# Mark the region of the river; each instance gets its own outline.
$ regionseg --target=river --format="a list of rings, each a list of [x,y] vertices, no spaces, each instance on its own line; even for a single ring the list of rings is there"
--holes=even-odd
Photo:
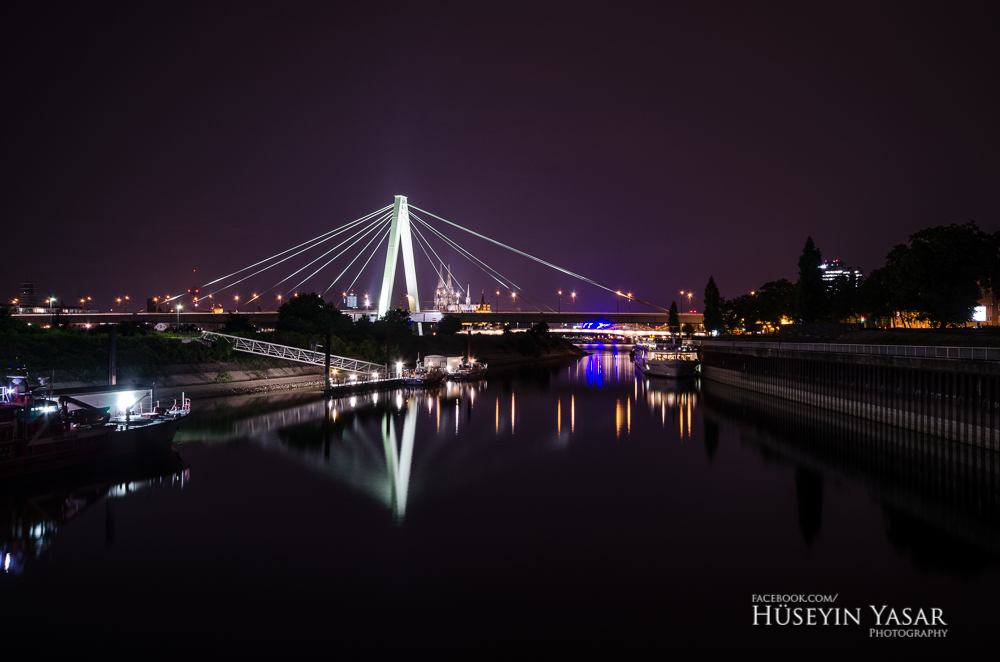
[[[439,391],[371,393],[333,400],[306,393],[198,401],[175,440],[175,452],[85,478],[5,492],[4,572],[0,576],[5,632],[41,652],[94,648],[151,657],[252,653],[388,654],[432,650],[472,657],[514,648],[529,654],[611,651],[621,655],[763,651],[794,645],[814,657],[853,651],[881,654],[986,650],[1000,609],[1000,490],[996,455],[694,379],[680,382],[637,376],[626,352],[593,347],[593,355],[569,362],[493,373],[483,382],[443,385]],[[948,631],[943,638],[872,638],[872,629]],[[905,625],[901,609],[937,611],[938,622]],[[782,604],[819,623],[783,626]],[[822,625],[846,613],[859,615],[860,624]]]

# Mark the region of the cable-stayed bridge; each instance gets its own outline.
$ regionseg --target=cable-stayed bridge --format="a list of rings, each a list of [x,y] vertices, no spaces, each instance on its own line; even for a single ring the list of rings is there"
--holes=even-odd
[[[265,310],[295,295],[304,285],[309,292],[321,277],[326,284],[320,295],[352,290],[368,267],[381,268],[382,274],[374,309],[344,311],[353,316],[383,316],[393,307],[393,293],[400,252],[402,256],[406,293],[405,306],[421,335],[424,323],[437,323],[445,314],[457,316],[462,322],[525,325],[544,321],[555,328],[584,323],[662,327],[668,324],[668,310],[659,306],[501,242],[428,211],[410,205],[406,196],[396,195],[392,204],[195,288],[157,302],[170,312],[122,313],[78,313],[66,315],[72,323],[88,325],[135,321],[169,325],[185,323],[211,327],[221,325],[226,317],[215,314],[224,310],[237,286],[254,287],[264,280],[273,283],[240,302],[238,294],[234,296],[236,312],[246,305],[252,310],[266,300],[266,309],[248,313],[260,329],[277,323],[277,312]],[[625,312],[577,312],[575,295],[567,291],[564,311],[562,293],[555,309],[449,235],[456,230],[529,261],[535,262],[586,285],[612,294],[629,309]],[[488,312],[473,308],[441,310],[421,310],[416,259],[423,254],[435,273],[454,275],[443,254],[462,258],[484,274],[497,295],[496,302],[511,310],[501,310],[499,304]],[[234,349],[321,365],[319,353],[304,354],[305,350],[239,339]],[[346,366],[355,359],[331,357],[335,367],[354,372],[375,372],[383,366]],[[52,323],[53,314],[32,313],[19,316],[30,323]],[[700,324],[702,315],[681,313],[680,324]],[[459,284],[469,300],[470,292]],[[647,309],[633,312],[632,307]]]
[[[664,324],[667,309],[562,267],[410,204],[405,196],[397,195],[392,204],[207,283],[199,288],[201,301],[226,301],[234,288],[243,283],[258,283],[269,275],[273,284],[257,291],[242,303],[252,308],[264,301],[273,306],[308,283],[307,290],[316,291],[312,286],[320,278],[329,283],[320,293],[324,297],[332,290],[336,293],[352,290],[364,271],[374,262],[376,268],[381,264],[382,276],[373,310],[380,317],[393,307],[393,290],[401,252],[406,291],[405,308],[414,316],[420,334],[425,317],[421,308],[416,260],[422,254],[436,273],[446,272],[450,279],[453,275],[449,260],[444,259],[438,249],[443,246],[449,256],[458,255],[483,273],[497,292],[504,291],[504,303],[521,310],[511,310],[511,314],[525,313],[537,322],[537,314],[562,316],[561,304],[555,309],[449,235],[456,230],[574,279],[585,285],[608,291],[630,308],[644,306],[658,319],[653,324]],[[165,305],[189,295],[185,294],[164,300]],[[471,311],[449,311],[448,315],[459,312],[464,319]],[[376,259],[382,252],[385,260]],[[571,304],[568,291],[566,304]]]

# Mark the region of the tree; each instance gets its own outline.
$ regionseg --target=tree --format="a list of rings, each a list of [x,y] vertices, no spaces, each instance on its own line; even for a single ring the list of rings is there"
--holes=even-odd
[[[412,322],[408,311],[400,309],[394,309],[388,311],[374,323],[376,332],[384,336],[386,330],[390,331],[394,336],[404,335],[408,335],[412,333],[411,326]]]
[[[704,291],[703,310],[704,326],[707,332],[712,333],[720,333],[724,328],[723,309],[723,300],[712,275],[709,279]]]
[[[895,315],[895,310],[892,306],[890,294],[887,283],[887,272],[885,268],[881,268],[872,271],[858,286],[856,311],[860,316],[864,317],[866,322],[871,322],[875,327],[879,320],[891,320]]]
[[[682,333],[686,333],[690,338],[694,331],[694,327],[689,323],[684,323],[681,328]]]
[[[230,312],[227,316],[226,322],[223,328],[223,332],[228,334],[239,333],[253,333],[257,331],[247,315],[243,315]]]
[[[889,254],[886,265],[891,275],[890,289],[901,307],[896,309],[915,311],[920,318],[938,326],[962,325],[971,319],[973,310],[982,295],[983,284],[992,288],[991,268],[996,258],[993,238],[979,229],[973,221],[962,225],[940,226],[919,231],[909,237],[909,245],[897,245]]]
[[[729,313],[729,323],[731,331],[744,331],[752,333],[759,330],[761,314],[760,314],[757,294],[745,294],[728,301]]]
[[[450,315],[446,315],[438,322],[437,331],[440,335],[456,335],[461,329],[462,325],[461,321],[458,317]]]
[[[278,310],[278,321],[275,329],[280,332],[294,332],[306,334],[325,334],[328,328],[334,333],[340,335],[349,332],[352,326],[350,319],[336,308],[335,304],[331,302],[325,302],[320,295],[312,294],[302,294],[290,298],[281,305]]]
[[[820,249],[815,246],[813,239],[810,235],[807,239],[798,263],[799,269],[799,279],[796,285],[795,306],[796,317],[803,323],[813,323],[819,321],[825,317],[826,298],[827,292],[819,267],[822,263],[822,255]]]
[[[13,312],[12,308],[6,305],[0,305],[0,332],[10,331],[13,332],[21,331],[27,328],[27,325],[23,322],[13,317]]]
[[[783,318],[792,318],[794,314],[796,289],[794,284],[786,279],[775,281],[767,282],[758,289],[755,294],[756,299],[752,307],[753,314],[757,316],[760,321],[769,323],[776,328],[780,325]]]
[[[668,318],[668,325],[669,329],[679,331],[680,325],[677,303],[673,301],[669,309]]]

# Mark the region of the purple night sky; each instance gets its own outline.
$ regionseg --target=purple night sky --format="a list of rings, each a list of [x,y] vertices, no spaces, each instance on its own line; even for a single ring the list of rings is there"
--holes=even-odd
[[[974,220],[986,231],[1000,231],[1000,39],[1000,5],[994,2],[886,3],[526,3],[474,4],[374,3],[144,3],[77,3],[67,8],[35,2],[3,9],[5,109],[2,186],[4,260],[0,269],[0,294],[9,301],[26,275],[67,304],[89,294],[105,310],[119,294],[140,301],[214,279],[391,203],[393,194],[406,194],[412,204],[663,307],[694,288],[696,309],[710,273],[728,298],[778,278],[797,279],[797,259],[808,234],[825,255],[866,271],[881,266],[890,248],[923,227]],[[449,230],[448,234],[533,294],[555,307],[557,289],[578,291],[578,309],[615,309],[614,296]],[[452,270],[477,293],[497,288],[480,270],[451,253]],[[376,257],[354,289],[375,293],[383,264]],[[284,277],[288,269],[236,287],[242,299]],[[421,256],[421,299],[431,299],[435,276]],[[300,290],[322,290],[338,271],[329,269]]]

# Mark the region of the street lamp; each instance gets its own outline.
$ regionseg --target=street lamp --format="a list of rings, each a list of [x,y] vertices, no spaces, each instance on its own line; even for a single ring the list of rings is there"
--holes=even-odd
[[[516,292],[512,292],[511,297],[512,295],[512,312],[516,312]]]
[[[689,300],[689,312],[693,312],[691,309],[691,304],[693,293],[689,291],[687,294],[687,296]]]
[[[557,312],[561,314],[561,299],[562,291],[558,291],[559,298]]]
[[[630,292],[628,295],[628,311],[630,314],[630,307],[632,296]]]
[[[573,304],[573,311],[575,314],[575,300],[576,294],[574,291],[571,295],[572,300]]]
[[[620,298],[623,294],[619,291],[617,291],[616,294],[616,313],[620,313]]]
[[[499,298],[499,291],[496,292],[497,298],[496,302],[497,300],[496,308],[495,312],[499,313],[500,312],[499,303],[500,299]]]
[[[236,304],[236,312],[238,315],[239,309],[239,297],[240,296],[236,295],[234,297]]]
[[[179,316],[182,305],[177,303],[176,308],[177,318],[177,322],[178,332],[179,330]]]

